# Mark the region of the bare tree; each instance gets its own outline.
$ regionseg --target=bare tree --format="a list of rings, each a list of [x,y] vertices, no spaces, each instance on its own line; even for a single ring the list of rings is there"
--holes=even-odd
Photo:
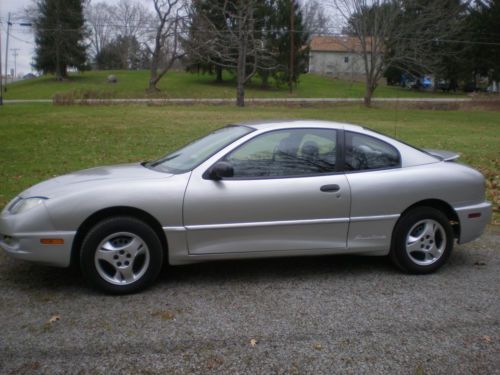
[[[447,53],[449,49],[439,48],[439,44],[445,42],[448,35],[456,31],[455,17],[461,10],[463,6],[460,1],[452,0],[433,1],[411,0],[331,0],[334,10],[339,13],[346,23],[346,28],[357,40],[356,45],[362,57],[365,71],[365,87],[364,102],[366,106],[370,106],[373,94],[386,68],[393,67],[414,71],[427,72],[433,71],[434,65],[443,53]]]
[[[162,78],[172,67],[176,60],[180,59],[184,54],[180,47],[179,39],[184,29],[186,14],[185,2],[182,0],[153,0],[156,16],[156,30],[153,37],[152,46],[146,44],[151,56],[150,76],[148,90],[150,92],[158,91],[157,84]]]
[[[120,0],[114,8],[113,6],[113,22],[116,34],[128,38],[135,38],[138,40],[142,40],[144,36],[148,34],[151,19],[153,16],[149,10],[143,5],[143,2],[131,0]]]
[[[196,15],[197,19],[190,19],[194,26],[190,28],[191,35],[185,43],[191,54],[196,54],[199,58],[224,68],[236,71],[237,86],[236,93],[236,106],[245,106],[245,86],[259,69],[266,70],[272,70],[277,66],[271,51],[266,50],[264,41],[265,35],[265,30],[258,30],[258,24],[255,17],[259,0],[223,0],[221,1],[208,1],[209,8],[206,14],[200,13]],[[223,27],[214,22],[213,14],[220,14],[225,21]],[[207,16],[210,12],[212,17]]]
[[[308,36],[325,34],[329,33],[329,19],[321,2],[317,0],[303,0],[301,4],[301,8],[303,17],[304,27],[307,32],[310,35]]]
[[[103,47],[109,43],[113,37],[114,25],[113,14],[115,13],[114,8],[103,2],[93,3],[89,0],[84,9],[84,15],[90,31],[91,33],[90,42],[91,50],[91,54],[95,57],[99,55]]]

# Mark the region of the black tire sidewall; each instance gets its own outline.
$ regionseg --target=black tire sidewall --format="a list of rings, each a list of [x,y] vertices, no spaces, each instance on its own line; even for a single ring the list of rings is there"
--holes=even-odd
[[[406,272],[417,274],[423,274],[435,272],[438,269],[446,262],[450,255],[453,248],[454,240],[453,230],[446,216],[439,210],[429,207],[418,207],[404,214],[396,225],[394,232],[390,256],[394,264],[401,269]],[[446,236],[446,246],[443,255],[435,262],[426,266],[418,265],[411,260],[406,251],[406,240],[408,233],[413,226],[418,222],[427,219],[434,220],[443,226]]]
[[[160,273],[163,262],[163,252],[162,245],[155,231],[146,223],[136,218],[123,216],[106,219],[97,223],[87,234],[82,243],[80,257],[80,266],[84,277],[91,286],[107,293],[116,294],[127,294],[136,292],[145,288],[153,282]],[[94,259],[96,250],[104,238],[114,233],[129,232],[134,234],[141,238],[148,246],[150,258],[148,269],[142,277],[129,285],[117,285],[110,283],[102,278],[96,269]]]

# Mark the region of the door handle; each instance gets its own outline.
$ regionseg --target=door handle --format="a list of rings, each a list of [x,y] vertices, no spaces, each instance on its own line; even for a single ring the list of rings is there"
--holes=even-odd
[[[335,184],[328,184],[330,185],[325,185],[321,186],[320,190],[323,192],[336,192],[340,190],[340,189],[339,185]]]

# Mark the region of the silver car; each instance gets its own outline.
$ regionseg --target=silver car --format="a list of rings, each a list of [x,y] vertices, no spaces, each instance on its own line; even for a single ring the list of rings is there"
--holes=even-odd
[[[450,255],[455,240],[463,244],[480,236],[491,217],[491,204],[485,200],[485,181],[480,172],[454,161],[459,155],[442,151],[423,151],[391,138],[359,126],[324,121],[273,121],[232,125],[220,129],[156,161],[88,169],[48,180],[26,190],[7,205],[0,217],[0,246],[12,257],[63,267],[78,264],[88,282],[101,290],[112,293],[130,293],[142,289],[153,282],[165,263],[172,265],[227,259],[338,254],[388,255],[397,267],[409,273],[430,273],[441,267]]]

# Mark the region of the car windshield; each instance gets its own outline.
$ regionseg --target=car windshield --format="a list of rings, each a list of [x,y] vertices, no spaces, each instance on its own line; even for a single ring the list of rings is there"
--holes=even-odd
[[[158,160],[143,164],[147,167],[164,172],[171,173],[183,173],[191,170],[216,153],[239,138],[253,131],[252,128],[244,126],[227,126],[211,133]]]

